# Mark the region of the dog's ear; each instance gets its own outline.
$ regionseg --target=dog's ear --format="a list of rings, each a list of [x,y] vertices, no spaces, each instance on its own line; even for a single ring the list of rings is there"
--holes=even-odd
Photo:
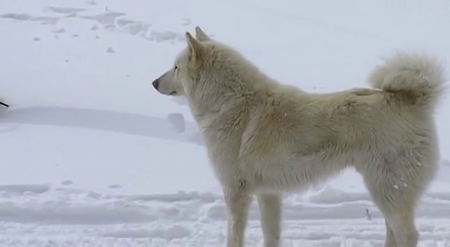
[[[211,40],[207,34],[198,26],[195,28],[196,36],[197,40],[202,41],[207,41]]]
[[[199,57],[199,56],[201,52],[202,46],[199,41],[194,38],[189,32],[186,32],[185,34],[186,38],[189,48],[190,51],[192,56],[195,58]]]

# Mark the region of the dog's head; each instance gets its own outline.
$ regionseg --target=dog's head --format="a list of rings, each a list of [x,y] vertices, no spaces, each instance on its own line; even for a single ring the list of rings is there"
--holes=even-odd
[[[204,55],[207,51],[207,47],[202,43],[212,40],[198,27],[196,27],[196,39],[190,33],[186,32],[185,36],[188,45],[177,57],[172,67],[158,78],[152,82],[153,87],[162,94],[173,96],[182,96],[186,94],[186,90],[189,90],[189,86],[193,81],[198,80],[199,74],[199,70],[205,63]]]

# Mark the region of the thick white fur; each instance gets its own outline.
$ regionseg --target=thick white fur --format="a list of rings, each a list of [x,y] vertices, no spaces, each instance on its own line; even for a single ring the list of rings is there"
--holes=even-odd
[[[267,76],[232,48],[209,38],[201,29],[196,27],[196,39],[186,32],[187,48],[180,53],[171,69],[152,83],[161,94],[186,96],[191,110],[201,130],[212,167],[223,188],[228,215],[227,247],[243,247],[248,209],[252,195],[256,194],[260,208],[265,247],[277,247],[280,243],[282,206],[281,193],[307,188],[315,183],[322,182],[348,167],[354,167],[362,176],[369,192],[386,219],[386,247],[412,247],[417,245],[418,233],[414,221],[414,215],[417,202],[435,174],[439,155],[433,112],[438,101],[442,97],[445,81],[443,68],[437,61],[425,55],[398,53],[376,68],[368,79],[372,88],[355,88],[334,93],[318,94],[309,93],[292,86],[284,85]]]

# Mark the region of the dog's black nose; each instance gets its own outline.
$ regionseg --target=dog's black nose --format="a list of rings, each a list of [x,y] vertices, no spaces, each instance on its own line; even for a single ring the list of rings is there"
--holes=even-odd
[[[155,89],[158,89],[159,85],[159,80],[157,79],[153,81],[152,85],[153,85]]]

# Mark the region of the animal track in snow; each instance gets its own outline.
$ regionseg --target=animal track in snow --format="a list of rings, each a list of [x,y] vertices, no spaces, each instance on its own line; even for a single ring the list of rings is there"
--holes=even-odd
[[[158,31],[151,31],[150,33],[146,33],[148,34],[144,37],[148,40],[150,40],[158,42],[162,42],[166,41],[171,42],[173,43],[174,41],[181,42],[185,39],[183,34],[167,31],[162,32]]]
[[[0,15],[0,18],[10,19],[23,21],[32,20],[33,18],[33,17],[27,14],[22,14],[16,13],[18,14],[12,13],[8,13],[6,14]]]
[[[64,33],[66,30],[63,28],[58,28],[51,31],[54,33]]]
[[[94,0],[85,0],[85,3],[89,5],[95,5],[98,3]]]
[[[0,15],[0,18],[7,19],[15,20],[20,21],[26,21],[41,22],[41,24],[46,24],[44,25],[51,24],[56,24],[60,18],[50,17],[34,17],[30,15],[26,14],[18,13],[5,13],[7,14]]]
[[[182,21],[181,25],[186,26],[193,24],[191,23],[193,22],[189,19],[187,18],[183,18],[181,19]]]
[[[8,13],[0,16],[0,18],[17,20],[22,21],[37,21],[42,23],[40,24],[47,24],[56,25],[60,19],[75,18],[92,20],[97,23],[90,28],[94,31],[101,29],[112,32],[122,32],[134,36],[140,37],[150,41],[161,42],[168,42],[172,43],[185,41],[183,33],[172,32],[168,31],[160,31],[151,29],[152,24],[128,18],[127,18],[125,13],[119,12],[109,12],[93,15],[81,14],[86,11],[86,9],[78,8],[63,8],[50,6],[45,9],[46,12],[50,12],[62,15],[61,17],[43,16],[35,17],[27,14],[17,13]],[[183,18],[180,25],[184,26],[191,25],[191,20],[189,19]],[[62,33],[65,28],[59,28]],[[54,30],[54,34],[59,32]]]
[[[123,188],[122,187],[121,185],[113,184],[111,185],[109,185],[108,188],[113,189]]]
[[[77,14],[86,10],[87,9],[77,8],[65,8],[49,6],[46,9],[52,12],[58,13],[61,14]]]
[[[104,13],[95,15],[79,15],[77,16],[78,18],[94,20],[95,21],[102,25],[115,24],[115,22],[118,17],[126,15],[125,13],[117,12],[106,12],[108,13]]]
[[[69,180],[64,180],[66,181],[62,181],[61,184],[64,185],[72,185],[73,183],[73,181]]]

